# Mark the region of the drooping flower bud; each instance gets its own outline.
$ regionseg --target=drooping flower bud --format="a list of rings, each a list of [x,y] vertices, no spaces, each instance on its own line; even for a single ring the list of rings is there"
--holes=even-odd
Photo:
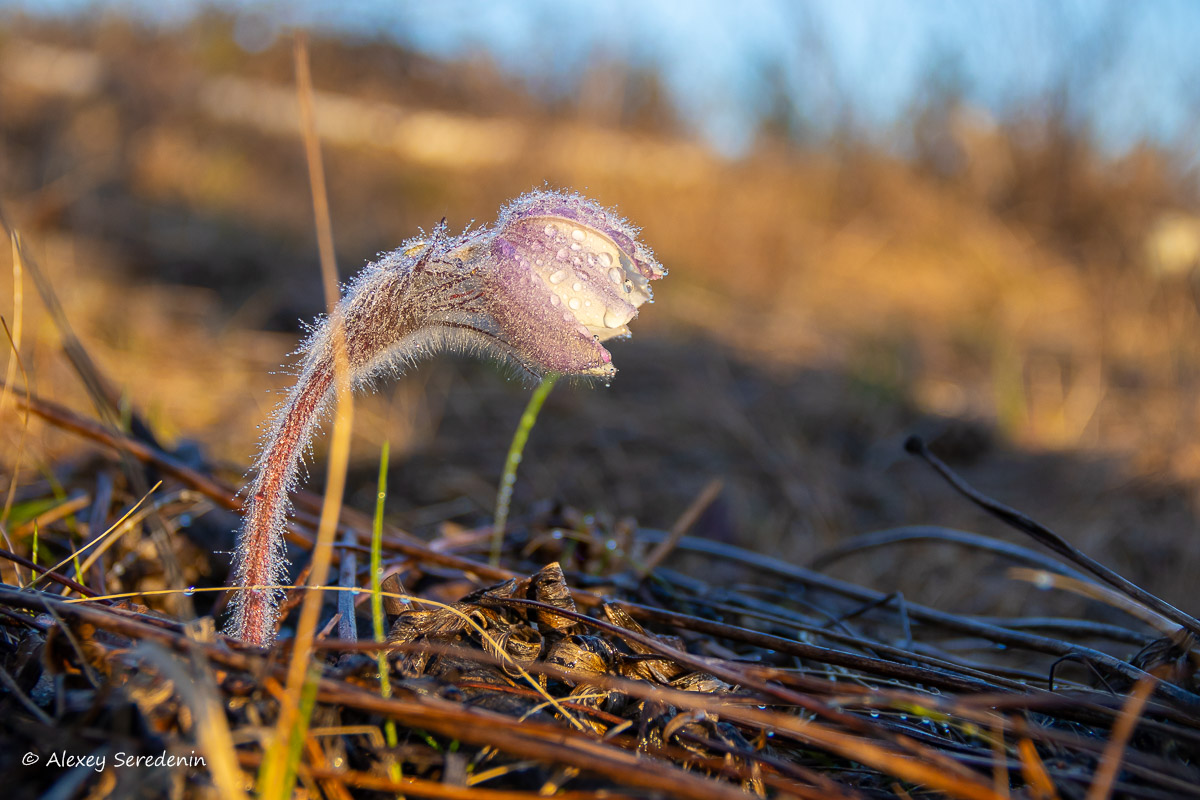
[[[629,334],[628,324],[651,297],[650,282],[667,274],[637,237],[638,230],[612,212],[577,194],[537,191],[520,197],[504,209],[495,225],[451,237],[442,223],[429,237],[411,241],[369,265],[351,282],[335,313],[323,322],[308,340],[299,379],[276,414],[264,440],[236,554],[235,579],[242,588],[234,604],[229,633],[251,643],[268,645],[275,636],[281,592],[260,587],[278,585],[285,575],[283,526],[301,455],[333,392],[333,331],[342,326],[353,383],[358,386],[383,371],[400,372],[409,363],[444,349],[489,353],[537,377],[549,372],[606,378],[615,374],[611,356],[600,342]]]

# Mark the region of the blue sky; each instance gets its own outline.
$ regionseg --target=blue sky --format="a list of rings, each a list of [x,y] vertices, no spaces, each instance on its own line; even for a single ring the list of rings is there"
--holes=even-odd
[[[289,3],[239,3],[218,1],[209,4],[248,15],[263,12],[279,22],[341,31],[357,36],[390,37],[425,53],[451,59],[485,51],[502,67],[542,91],[569,93],[580,75],[601,55],[658,71],[684,119],[719,151],[738,156],[751,144],[760,115],[771,101],[761,76],[774,71],[808,130],[818,135],[833,130],[847,110],[857,124],[883,138],[919,94],[936,64],[953,64],[970,102],[996,114],[1041,96],[1063,82],[1071,90],[1074,112],[1094,125],[1100,143],[1116,154],[1143,138],[1196,149],[1200,121],[1200,3],[1189,0],[993,0],[827,0],[547,0],[407,2],[376,0],[295,0]],[[32,13],[67,14],[116,8],[166,24],[178,23],[204,6],[191,0],[130,0],[114,4],[79,0],[0,0],[0,6]]]

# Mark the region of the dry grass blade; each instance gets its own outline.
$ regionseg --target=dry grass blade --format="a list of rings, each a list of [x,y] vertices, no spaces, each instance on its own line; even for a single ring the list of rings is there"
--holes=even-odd
[[[7,321],[0,317],[10,350],[3,386],[0,390],[0,414],[4,413],[14,389],[16,374],[19,368],[24,386],[28,386],[29,379],[20,352],[23,329],[24,308],[23,303],[23,276],[22,249],[19,243],[19,234],[15,231],[9,231],[12,248],[13,294],[13,323],[11,331]],[[9,478],[9,487],[0,517],[0,527],[7,523],[15,497],[28,428],[29,414],[27,409],[22,416],[22,427],[15,458]]]
[[[1127,595],[1088,580],[1082,580],[1041,570],[1021,568],[1010,568],[1007,575],[1014,579],[1028,582],[1041,589],[1049,589],[1053,588],[1078,594],[1107,604],[1121,610],[1164,634],[1169,635],[1181,630],[1177,625],[1142,604],[1130,600]]]
[[[1139,681],[1130,695],[1113,731],[1100,762],[1100,766],[1087,796],[1087,800],[1106,800],[1111,796],[1113,785],[1120,768],[1122,753],[1134,731],[1140,716],[1153,690],[1155,679],[1151,677]]]
[[[333,370],[335,391],[334,410],[325,496],[318,527],[309,585],[324,585],[328,574],[348,468],[353,409],[345,336],[341,327],[335,327],[333,348],[334,354]],[[339,299],[339,292],[327,195],[313,108],[313,91],[308,59],[307,40],[303,33],[297,33],[294,51],[302,132],[311,186],[326,303],[329,314],[333,315]],[[284,703],[272,749],[273,757],[267,760],[262,786],[281,797],[291,792],[284,779],[286,746],[296,730],[300,699],[310,664],[311,649],[322,602],[320,592],[310,592],[304,596],[287,681],[288,701]]]
[[[25,588],[32,588],[45,577],[48,573],[52,573],[76,559],[81,553],[99,544],[112,533],[119,530],[124,522],[135,514],[140,506],[148,499],[150,495],[162,485],[161,480],[150,489],[147,494],[142,497],[116,522],[100,536],[73,552],[42,574],[33,579]],[[90,504],[86,502],[79,505],[83,507]]]
[[[669,536],[655,546],[638,570],[642,578],[648,575],[661,564],[708,507],[717,499],[725,484],[719,479],[712,479],[700,492],[671,528]]]
[[[248,797],[244,790],[245,781],[237,762],[233,741],[217,690],[208,671],[210,666],[201,659],[195,659],[191,670],[187,669],[159,644],[146,642],[133,652],[139,657],[171,681],[175,692],[179,693],[193,713],[195,734],[208,762],[214,782],[222,797],[234,800]]]

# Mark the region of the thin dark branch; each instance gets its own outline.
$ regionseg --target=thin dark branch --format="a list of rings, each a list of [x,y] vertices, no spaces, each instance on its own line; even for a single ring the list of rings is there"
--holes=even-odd
[[[1052,531],[1029,517],[978,492],[931,452],[920,437],[912,436],[905,442],[905,449],[924,460],[960,493],[978,506],[1012,527],[1025,533],[1053,551],[1075,563],[1138,603],[1200,636],[1200,621],[1134,584],[1114,571],[1093,559]]]

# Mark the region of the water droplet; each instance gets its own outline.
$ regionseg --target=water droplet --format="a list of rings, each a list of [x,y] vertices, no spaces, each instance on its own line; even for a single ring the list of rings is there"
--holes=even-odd
[[[615,284],[621,284],[622,280],[622,271],[614,267],[609,270],[608,275],[610,280]]]
[[[556,252],[556,257],[560,260],[564,260],[568,257],[568,252],[567,248],[561,248]]]
[[[575,242],[571,244],[571,248],[573,251],[577,251],[581,250],[582,246],[579,242]]]
[[[504,475],[503,483],[507,486],[512,486],[515,482],[516,477],[514,473],[509,473]]]
[[[545,234],[550,237],[554,237],[555,233],[555,229],[553,225],[547,224],[544,229]]]
[[[561,301],[558,295],[551,294],[550,301],[552,306],[558,306]]]
[[[556,529],[552,531],[551,536],[554,539],[559,539],[559,540],[563,538],[563,531]]]
[[[568,306],[573,310],[578,310],[581,304],[579,299],[572,297],[568,302]]]
[[[569,312],[564,312],[563,316],[563,320],[568,322],[574,319],[573,315]]]
[[[190,514],[185,513],[180,515],[177,520],[178,527],[184,528],[189,527],[192,523],[192,518]]]
[[[585,234],[583,230],[579,229],[575,229],[572,233],[572,238],[577,242],[582,242],[585,238]]]
[[[196,589],[194,586],[190,586],[182,593],[186,596],[191,596],[195,594]]]
[[[357,587],[353,587],[349,589],[351,595],[359,595],[361,590]]]
[[[877,718],[880,716],[878,711],[872,710],[870,713],[870,717],[873,718]]]
[[[513,455],[511,460],[514,465],[519,465],[522,460],[522,453],[517,453]]]
[[[903,721],[907,721],[908,717],[907,718],[907,714],[900,714],[899,718]]]
[[[583,307],[589,307],[592,305],[592,301],[588,300],[585,300],[583,305],[585,306]]]
[[[626,280],[624,283],[624,291],[627,293],[631,293],[633,289],[633,285],[632,281]]]
[[[628,320],[627,315],[620,310],[606,309],[604,316],[604,323],[605,327],[614,329],[621,328]]]
[[[572,286],[573,291],[578,292],[582,291],[583,287],[581,282],[576,281]]]
[[[618,546],[616,541],[611,539],[606,542],[606,549],[612,551],[616,551]]]
[[[601,252],[599,256],[600,261],[603,266],[608,267],[612,266],[613,262],[612,256],[607,252]]]
[[[567,274],[565,270],[557,270],[549,276],[550,283],[557,285],[567,278]]]

